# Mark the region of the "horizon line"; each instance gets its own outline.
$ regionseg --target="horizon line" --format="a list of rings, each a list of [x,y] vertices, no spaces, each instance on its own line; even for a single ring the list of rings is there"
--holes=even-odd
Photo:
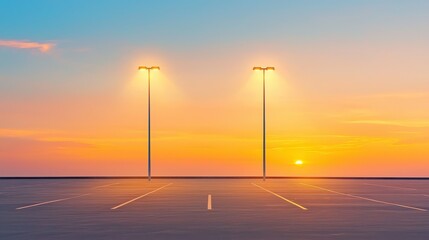
[[[375,176],[371,177],[367,176],[355,176],[351,177],[337,176],[323,176],[325,177],[319,176],[271,176],[265,178],[270,179],[350,179],[363,180],[367,179],[394,180],[429,180],[429,176],[425,177],[418,177],[412,176],[408,177],[390,176]],[[148,176],[0,176],[0,179],[148,179]],[[262,176],[153,176],[150,178],[157,179],[262,179]]]

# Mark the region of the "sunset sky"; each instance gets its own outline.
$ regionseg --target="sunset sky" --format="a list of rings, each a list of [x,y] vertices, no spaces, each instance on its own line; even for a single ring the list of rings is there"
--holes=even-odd
[[[262,164],[262,73],[252,71],[252,66],[275,66],[277,71],[267,73],[267,174],[279,176],[429,176],[429,1],[373,1],[264,1],[237,0],[197,1],[86,1],[16,1],[0,0],[0,176],[146,175],[147,145],[147,73],[136,71],[139,65],[160,65],[161,71],[152,73],[152,175],[260,175]],[[304,164],[293,164],[301,159]]]

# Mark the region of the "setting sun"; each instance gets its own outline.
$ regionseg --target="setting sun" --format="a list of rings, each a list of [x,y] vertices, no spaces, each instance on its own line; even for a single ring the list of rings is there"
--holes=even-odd
[[[302,165],[303,163],[303,161],[301,160],[296,160],[295,163],[295,165]]]

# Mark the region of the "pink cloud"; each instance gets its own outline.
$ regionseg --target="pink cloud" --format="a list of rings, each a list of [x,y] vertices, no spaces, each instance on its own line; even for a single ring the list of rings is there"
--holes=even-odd
[[[0,40],[0,47],[18,48],[21,49],[36,49],[40,51],[41,52],[47,52],[53,48],[55,44],[51,43],[42,43],[29,41],[13,40]]]

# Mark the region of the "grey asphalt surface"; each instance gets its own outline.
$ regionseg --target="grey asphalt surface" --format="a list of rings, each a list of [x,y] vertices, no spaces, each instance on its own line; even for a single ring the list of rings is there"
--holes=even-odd
[[[0,179],[0,240],[15,239],[429,239],[429,180],[364,180],[324,179],[269,179],[265,182],[257,179],[154,179],[151,183],[144,179]],[[208,195],[211,195],[211,210],[209,210]]]

